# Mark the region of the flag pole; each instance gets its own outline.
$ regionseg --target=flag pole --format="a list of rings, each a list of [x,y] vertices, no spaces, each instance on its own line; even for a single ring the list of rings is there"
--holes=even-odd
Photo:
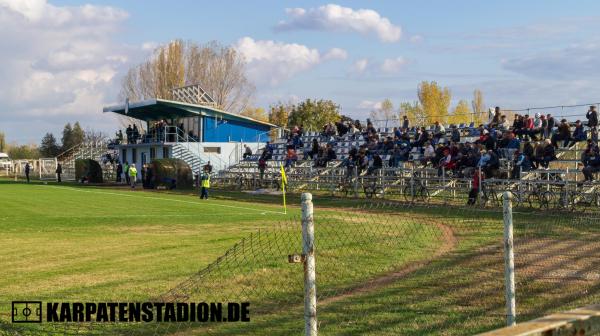
[[[282,188],[283,186],[283,200],[284,214],[287,214],[286,201],[286,193],[285,186],[283,183]]]
[[[280,164],[281,182],[282,192],[283,196],[283,200],[284,214],[287,214],[286,201],[286,191],[287,177],[285,173],[285,170],[282,164]]]

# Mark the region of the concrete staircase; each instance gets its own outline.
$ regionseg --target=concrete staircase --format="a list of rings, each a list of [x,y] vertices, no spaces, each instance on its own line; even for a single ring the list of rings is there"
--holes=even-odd
[[[185,161],[189,165],[192,170],[193,174],[196,174],[200,172],[205,162],[196,151],[192,151],[188,144],[181,143],[175,143],[172,148],[172,157],[178,159]]]

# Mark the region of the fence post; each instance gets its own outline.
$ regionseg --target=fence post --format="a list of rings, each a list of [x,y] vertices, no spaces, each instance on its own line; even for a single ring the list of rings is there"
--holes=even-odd
[[[354,176],[355,178],[353,187],[354,189],[354,198],[358,198],[358,170],[356,164],[354,167]]]
[[[507,325],[510,326],[515,325],[516,321],[516,306],[515,287],[514,262],[513,223],[511,193],[507,190],[503,195],[503,207],[504,229],[504,246],[505,276],[505,293],[507,313]]]
[[[478,174],[478,183],[477,198],[477,202],[481,205],[481,196],[483,188],[482,181],[482,174],[481,167],[479,167],[476,173]]]
[[[313,212],[312,193],[303,193],[301,198],[302,202],[302,223],[303,245],[303,255],[305,256],[304,267],[304,304],[305,326],[305,336],[317,336],[317,318],[316,307],[317,303],[316,296],[316,271],[314,249],[314,229]]]

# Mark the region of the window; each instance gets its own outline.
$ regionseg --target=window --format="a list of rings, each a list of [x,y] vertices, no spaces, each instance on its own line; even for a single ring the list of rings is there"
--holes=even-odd
[[[163,147],[163,158],[169,158],[169,147]]]
[[[152,160],[156,158],[156,148],[152,147],[150,149],[150,160]]]
[[[127,151],[126,149],[122,149],[122,156],[120,161],[122,162],[120,163],[125,163],[123,162],[127,161]]]
[[[137,163],[137,152],[136,148],[132,148],[132,158],[131,162],[133,163]]]
[[[204,152],[207,153],[215,153],[220,154],[221,152],[221,147],[204,147]]]

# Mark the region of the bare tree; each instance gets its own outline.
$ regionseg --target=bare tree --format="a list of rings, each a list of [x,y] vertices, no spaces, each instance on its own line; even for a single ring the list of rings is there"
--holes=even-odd
[[[89,128],[87,128],[84,133],[84,142],[89,143],[98,144],[104,142],[105,142],[109,139],[108,135],[107,135],[101,131],[96,130]]]
[[[149,59],[129,70],[123,80],[120,96],[121,101],[127,97],[131,100],[139,100],[155,98],[171,99],[171,89],[185,85],[200,84],[214,99],[218,108],[235,113],[239,113],[245,110],[252,100],[255,89],[253,84],[247,79],[245,68],[246,64],[243,56],[231,47],[222,45],[215,41],[202,45],[192,42],[185,43],[181,40],[175,40],[156,49]]]
[[[397,118],[397,116],[394,110],[393,104],[391,100],[387,98],[381,102],[380,107],[373,109],[370,113],[370,118],[373,120],[383,121],[384,120],[391,120]]]
[[[472,121],[478,124],[485,122],[487,119],[487,112],[485,108],[482,91],[476,88],[473,93],[473,100],[471,101],[474,117]]]

